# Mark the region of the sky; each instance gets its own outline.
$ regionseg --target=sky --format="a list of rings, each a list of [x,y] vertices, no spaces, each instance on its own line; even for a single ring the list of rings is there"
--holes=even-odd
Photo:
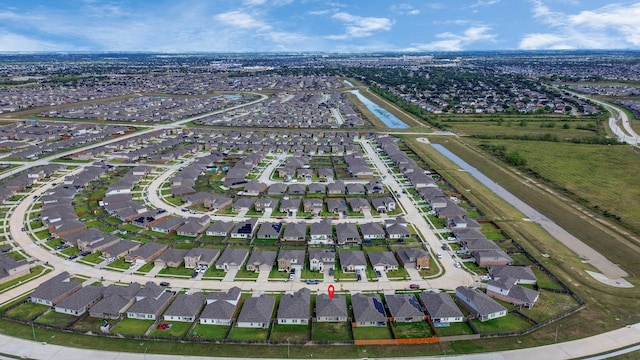
[[[557,0],[320,0],[5,0],[0,0],[0,52],[81,51],[90,52],[113,51],[164,52],[354,52],[405,51],[423,52],[491,50],[640,49],[640,1]]]

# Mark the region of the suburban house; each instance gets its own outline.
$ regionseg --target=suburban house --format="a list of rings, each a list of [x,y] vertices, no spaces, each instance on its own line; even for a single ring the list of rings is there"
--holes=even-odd
[[[278,255],[278,271],[286,271],[288,272],[294,269],[300,273],[304,268],[305,250],[286,250],[282,249]]]
[[[327,210],[337,216],[340,216],[347,213],[348,209],[346,201],[342,199],[328,199],[327,202]]]
[[[177,235],[184,236],[192,237],[196,237],[205,231],[208,227],[211,220],[209,216],[205,215],[199,218],[188,218],[182,226],[177,229]]]
[[[384,251],[382,252],[368,252],[367,255],[372,266],[375,270],[383,272],[397,270],[399,265],[397,260],[394,255],[392,251]]]
[[[321,322],[342,322],[347,321],[348,315],[346,303],[346,299],[344,295],[336,294],[331,298],[326,294],[322,293],[317,296],[316,301],[316,321]]]
[[[163,268],[168,267],[176,268],[180,266],[184,260],[184,256],[188,253],[189,250],[169,248],[158,257],[154,261],[154,266],[158,266]]]
[[[309,251],[309,267],[310,271],[323,271],[325,266],[333,267],[335,264],[335,250],[321,249],[313,249]]]
[[[411,234],[407,227],[397,223],[387,226],[385,229],[390,240],[391,239],[402,239],[411,237]]]
[[[229,235],[234,226],[233,222],[229,221],[215,220],[207,229],[205,232],[205,235],[210,236],[214,236],[225,237]]]
[[[53,311],[78,316],[85,314],[90,308],[103,298],[103,289],[102,285],[95,286],[85,286],[65,299],[56,304]]]
[[[449,294],[443,292],[437,293],[428,291],[420,293],[419,298],[430,317],[435,327],[444,326],[449,326],[450,323],[455,322],[460,322],[464,321],[464,316],[463,314]]]
[[[318,222],[312,223],[310,227],[310,236],[309,245],[326,245],[333,244],[332,227],[331,220],[325,218]]]
[[[381,239],[385,239],[386,235],[385,231],[379,223],[372,222],[368,223],[364,223],[360,224],[360,231],[365,242],[369,242],[372,240]]]
[[[418,248],[400,248],[396,250],[396,254],[399,260],[401,265],[405,268],[414,268],[420,270],[425,269],[429,269],[430,263],[430,258],[429,253],[425,250]]]
[[[277,313],[277,318],[278,324],[301,325],[307,325],[310,320],[310,290],[307,288],[303,288],[292,294],[286,294],[281,297]]]
[[[113,257],[118,258],[124,256],[130,252],[134,251],[140,247],[141,243],[126,239],[122,239],[102,250],[102,258],[108,258]]]
[[[250,297],[245,300],[237,320],[236,326],[242,328],[260,328],[265,329],[269,328],[275,304],[275,297],[263,294],[258,297]]]
[[[319,216],[322,214],[323,206],[324,204],[323,199],[315,198],[305,198],[303,201],[303,211],[309,213],[310,213],[315,216]]]
[[[17,261],[0,252],[0,284],[20,277],[26,275],[30,273],[30,266],[27,260],[25,259]]]
[[[260,225],[260,227],[257,232],[256,237],[258,239],[262,239],[269,240],[267,239],[279,240],[280,237],[280,233],[284,224],[281,223],[265,222]]]
[[[144,244],[139,248],[131,252],[125,256],[125,261],[132,263],[135,262],[141,264],[145,264],[151,262],[159,256],[168,249],[168,245],[153,242],[149,242]]]
[[[366,199],[362,198],[352,198],[350,199],[349,200],[349,205],[354,212],[357,212],[361,213],[370,211],[371,209],[369,202]]]
[[[227,271],[232,270],[239,270],[242,265],[248,257],[249,251],[245,249],[236,249],[226,248],[218,259],[215,264],[216,269],[221,270]]]
[[[276,251],[264,250],[253,250],[249,259],[246,264],[246,271],[251,272],[270,271],[274,264],[277,253]]]
[[[254,204],[255,210],[259,212],[272,211],[273,211],[274,207],[276,206],[277,202],[275,199],[268,197],[262,197],[257,200]]]
[[[281,200],[279,208],[279,211],[285,213],[289,216],[296,216],[297,212],[299,211],[302,200],[299,198],[286,198]]]
[[[122,286],[114,285],[104,288],[103,293],[103,297],[100,301],[90,308],[89,313],[90,316],[96,318],[119,319],[123,316],[126,311],[135,301],[135,296],[139,291],[141,287],[139,283],[134,282],[126,286]]]
[[[306,241],[306,235],[307,227],[306,223],[302,222],[303,223],[289,223],[286,225],[281,241],[298,241],[302,242]]]
[[[150,320],[154,320],[158,319],[161,313],[168,307],[174,293],[167,291],[162,287],[153,282],[147,282],[144,288],[139,291],[136,295],[136,301],[127,311],[127,318]]]
[[[235,286],[226,291],[212,292],[207,295],[206,305],[200,316],[200,324],[224,325],[227,326],[231,325],[233,317],[237,310],[241,295],[241,289]]]
[[[385,296],[385,300],[390,314],[393,319],[393,322],[420,322],[425,320],[425,315],[416,297],[412,294],[390,294]]]
[[[364,252],[359,250],[353,251],[347,250],[339,252],[340,265],[343,272],[348,272],[365,271],[367,266]]]
[[[233,211],[235,212],[248,211],[252,208],[256,200],[254,198],[246,197],[242,197],[240,198],[239,198],[233,203],[232,210]]]
[[[256,230],[256,226],[258,222],[258,218],[253,218],[246,220],[236,224],[230,234],[230,238],[252,239]]]
[[[378,293],[367,295],[365,295],[358,293],[352,296],[352,305],[354,316],[354,326],[358,327],[369,326],[386,326],[388,319],[386,315],[382,301]]]
[[[198,266],[205,266],[210,267],[220,254],[220,250],[216,249],[200,248],[193,248],[186,253],[184,257],[184,264],[185,268],[192,269],[196,268]]]
[[[337,242],[339,245],[350,244],[361,244],[362,240],[355,223],[338,223],[336,226],[336,232]]]
[[[41,304],[49,306],[54,306],[78,291],[82,288],[82,283],[79,281],[70,279],[71,275],[65,271],[44,282],[37,287],[30,297],[30,301],[33,303]]]
[[[159,221],[155,221],[149,224],[150,230],[164,234],[168,234],[175,231],[179,228],[185,223],[185,219],[180,217],[164,217]]]
[[[205,304],[205,297],[202,293],[197,292],[192,294],[179,294],[167,309],[163,315],[163,319],[166,321],[193,322],[195,320]]]
[[[522,266],[497,266],[495,267],[490,267],[490,274],[493,279],[487,283],[487,295],[519,306],[524,306],[530,308],[535,304],[539,296],[539,292],[529,288],[519,286],[518,284],[536,284],[536,279],[531,268]]]
[[[389,197],[382,197],[380,198],[375,198],[371,199],[371,203],[374,210],[375,209],[378,213],[383,214],[395,211],[396,207],[396,202],[393,198]]]
[[[502,250],[482,250],[478,251],[474,251],[473,256],[479,267],[502,266],[510,265],[512,261],[511,257]]]
[[[456,288],[456,296],[462,305],[481,321],[485,321],[505,316],[507,315],[507,309],[480,290],[461,286]]]

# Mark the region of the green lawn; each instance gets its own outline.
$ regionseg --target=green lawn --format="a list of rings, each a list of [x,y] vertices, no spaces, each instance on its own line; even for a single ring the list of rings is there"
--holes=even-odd
[[[100,333],[100,329],[105,320],[103,319],[95,318],[87,316],[77,322],[71,327],[78,330],[91,331],[95,333]],[[111,324],[116,320],[109,320]]]
[[[548,275],[542,271],[537,268],[534,268],[533,271],[537,281],[538,286],[542,288],[553,289],[558,290],[562,290],[562,286],[556,281],[554,280]]]
[[[310,325],[286,325],[274,324],[271,335],[271,340],[282,341],[290,340],[291,341],[305,341],[309,340],[310,336]]]
[[[196,324],[191,334],[192,337],[204,338],[205,339],[226,339],[231,327],[229,326],[214,325],[210,325]]]
[[[246,267],[242,267],[237,273],[236,275],[236,279],[257,279],[260,273],[252,271],[248,271],[247,272]]]
[[[414,338],[431,337],[435,335],[427,322],[423,321],[422,322],[410,323],[394,322],[392,325],[394,329],[396,334],[396,338],[400,339],[403,338]]]
[[[39,323],[47,325],[52,325],[61,327],[65,327],[69,325],[72,321],[76,319],[76,316],[68,314],[59,313],[54,311],[51,311],[41,316],[36,319],[36,323]]]
[[[101,252],[95,252],[83,257],[82,257],[81,261],[93,264],[97,264],[101,263],[104,259],[101,258]]]
[[[186,336],[187,332],[191,328],[192,324],[191,322],[187,323],[188,322],[175,322],[161,321],[157,325],[165,323],[170,325],[170,328],[168,329],[161,330],[156,327],[150,332],[150,336],[169,337],[182,337]]]
[[[166,267],[159,272],[159,274],[168,275],[189,276],[193,275],[194,269],[188,269],[184,267],[184,263],[180,266],[175,268],[170,267]]]
[[[476,327],[480,333],[500,333],[516,331],[523,330],[532,326],[529,323],[520,317],[514,314],[508,314],[507,316],[482,322],[477,319],[470,320]]]
[[[535,305],[530,309],[523,308],[520,312],[538,322],[540,322],[569,310],[579,305],[569,294],[560,294],[542,290]]]
[[[231,334],[230,339],[237,340],[267,340],[269,336],[269,329],[242,328],[234,327]]]
[[[153,320],[144,320],[124,318],[120,321],[112,328],[111,332],[117,334],[142,335],[144,335],[149,328],[154,322]]]
[[[117,269],[125,270],[129,269],[131,264],[127,262],[126,262],[124,258],[119,258],[117,259],[108,265],[108,267],[114,268]]]
[[[391,330],[387,324],[386,326],[356,327],[353,328],[353,335],[355,340],[363,340],[386,339],[391,339],[393,338]]]
[[[467,335],[474,334],[473,329],[465,322],[460,322],[458,323],[450,323],[450,327],[437,327],[436,330],[441,337],[448,336]]]
[[[352,340],[353,336],[350,322],[314,322],[312,326],[313,326],[313,340],[337,341],[346,340]]]
[[[4,312],[5,315],[27,321],[31,321],[48,310],[50,308],[46,305],[31,303],[25,303]]]

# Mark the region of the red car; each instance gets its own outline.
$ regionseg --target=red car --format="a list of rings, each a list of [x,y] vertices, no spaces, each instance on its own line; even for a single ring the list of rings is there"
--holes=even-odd
[[[418,284],[410,284],[410,289],[420,289],[420,285]]]

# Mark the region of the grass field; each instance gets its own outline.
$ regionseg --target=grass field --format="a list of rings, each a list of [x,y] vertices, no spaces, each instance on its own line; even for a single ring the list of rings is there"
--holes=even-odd
[[[104,319],[100,319],[87,316],[73,324],[73,328],[79,330],[87,331],[91,331],[95,333],[99,333],[101,325],[104,323]],[[112,324],[115,320],[110,320]]]
[[[495,319],[482,322],[476,319],[470,320],[476,327],[480,333],[500,333],[523,330],[532,326],[529,323],[518,316],[513,314],[507,314],[507,316],[502,317]]]
[[[124,318],[116,324],[113,328],[111,332],[118,334],[144,335],[149,328],[154,322],[153,320],[143,320]]]
[[[196,324],[194,328],[191,333],[191,336],[196,336],[200,338],[209,339],[225,339],[230,331],[231,326],[210,325]]]
[[[232,331],[230,339],[237,340],[268,340],[269,336],[269,329],[245,328],[234,327]]]
[[[36,319],[36,323],[61,327],[65,327],[69,325],[76,317],[76,316],[68,314],[60,313],[53,311],[51,311],[41,316]]]
[[[165,323],[170,325],[170,328],[162,330],[157,328],[157,326],[150,332],[149,336],[168,337],[182,337],[186,336],[187,332],[191,328],[192,324],[191,322],[162,321],[157,324],[161,324]]]
[[[538,322],[560,314],[573,308],[579,306],[578,302],[569,295],[556,293],[545,291],[541,291],[539,298],[535,305],[531,309],[523,308],[520,312],[525,315]]]
[[[310,325],[286,325],[274,324],[271,335],[271,340],[280,341],[288,341],[286,340],[303,342],[309,340],[310,336]]]
[[[397,339],[406,338],[415,338],[430,337],[434,336],[434,334],[430,327],[428,323],[423,321],[424,322],[408,323],[396,322],[392,324],[395,331],[396,337]]]
[[[447,336],[451,336],[466,335],[474,334],[473,329],[465,322],[461,322],[457,323],[450,323],[450,327],[439,327],[435,329],[441,337]]]
[[[387,326],[355,327],[352,329],[354,338],[356,340],[361,340],[384,339],[392,339],[393,337],[391,330],[388,325]]]
[[[326,341],[334,340],[335,341],[348,340],[352,340],[353,336],[351,327],[350,323],[346,322],[316,322],[312,324],[313,328],[313,340]]]
[[[9,310],[4,313],[8,316],[27,321],[33,320],[34,319],[45,312],[50,308],[46,305],[31,303],[26,303]]]

